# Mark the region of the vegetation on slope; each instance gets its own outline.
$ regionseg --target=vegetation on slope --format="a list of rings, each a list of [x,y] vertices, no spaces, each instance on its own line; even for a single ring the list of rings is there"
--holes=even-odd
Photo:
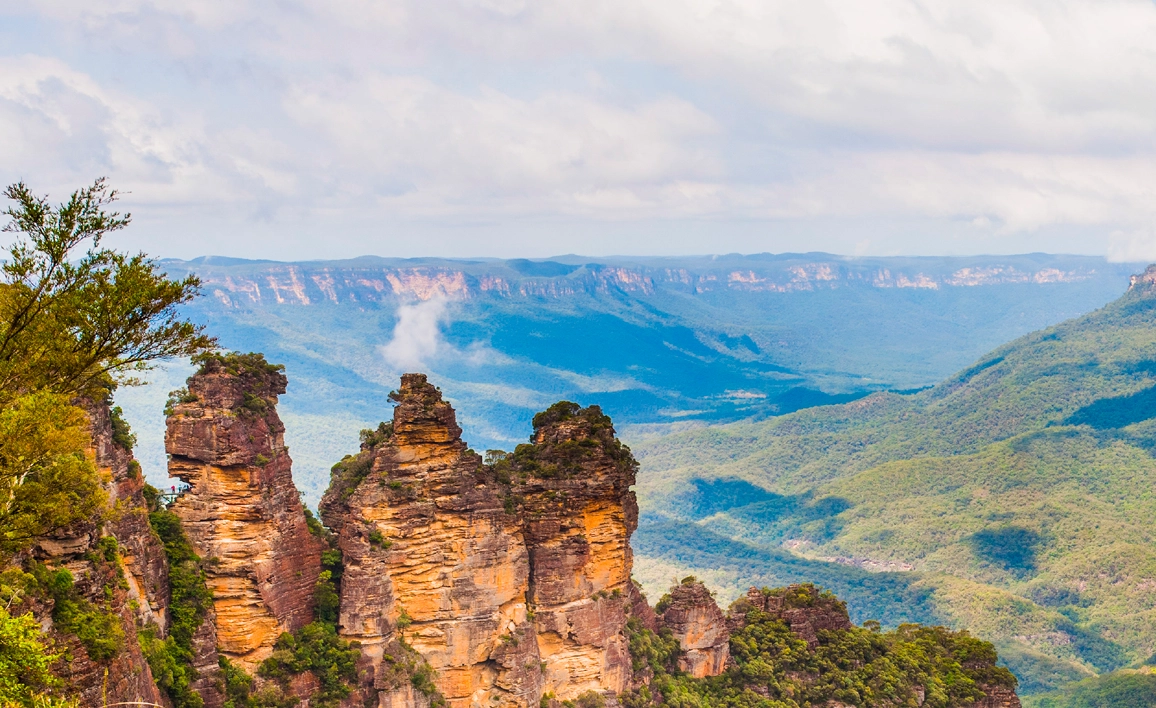
[[[1148,587],[1156,575],[1150,520],[1156,512],[1156,458],[1156,292],[1149,276],[1118,301],[1098,311],[1010,343],[935,388],[908,396],[881,394],[840,406],[813,409],[761,423],[690,432],[635,445],[642,464],[639,489],[643,507],[660,512],[643,521],[679,525],[669,544],[641,527],[640,574],[651,587],[671,573],[709,573],[733,595],[762,576],[785,573],[785,553],[827,564],[826,578],[841,592],[866,570],[914,571],[878,574],[923,599],[909,608],[919,619],[965,626],[997,644],[1029,693],[1142,660],[1156,651],[1156,610]],[[852,589],[848,594],[854,616],[896,621],[892,603]],[[744,570],[710,552],[720,535],[763,560]]]
[[[970,705],[985,696],[984,690],[996,687],[1014,689],[1016,682],[1010,672],[996,665],[995,647],[964,632],[953,632],[944,628],[904,624],[892,631],[882,631],[878,623],[842,630],[820,630],[817,645],[813,647],[792,632],[790,626],[779,617],[740,598],[729,610],[737,629],[731,633],[730,650],[735,664],[719,677],[694,679],[677,670],[678,643],[667,630],[657,634],[643,627],[637,618],[630,619],[628,633],[635,672],[653,672],[651,683],[622,697],[622,703],[629,708],[669,705],[684,708],[793,708],[837,703],[866,707],[916,704],[933,708]],[[808,584],[773,590],[764,587],[763,595],[781,598],[785,609],[804,608],[820,613],[846,613],[842,604],[832,594]]]
[[[1151,708],[1156,706],[1156,675],[1146,672],[1122,671],[1086,679],[1070,684],[1060,691],[1037,695],[1024,701],[1025,708]]]
[[[149,506],[149,522],[152,529],[162,541],[168,563],[169,593],[169,627],[167,636],[162,637],[160,629],[153,625],[143,627],[138,633],[139,642],[159,688],[165,691],[176,708],[200,708],[204,701],[190,686],[196,679],[194,637],[212,607],[212,595],[206,584],[201,558],[196,554],[184,531],[179,517],[159,505],[159,491],[146,485],[145,496]]]
[[[15,235],[0,266],[0,500],[0,569],[7,567],[5,625],[30,672],[24,692],[10,698],[20,706],[57,700],[33,688],[51,689],[53,682],[35,672],[57,659],[47,641],[27,634],[29,614],[11,617],[6,610],[19,611],[22,599],[38,598],[50,604],[55,631],[76,636],[91,660],[106,664],[123,650],[124,635],[119,618],[108,606],[116,589],[108,583],[124,583],[114,539],[102,539],[90,555],[96,589],[104,591],[99,603],[80,594],[68,569],[47,567],[21,555],[42,540],[75,524],[99,522],[108,510],[101,475],[86,451],[91,442],[86,412],[75,401],[105,402],[118,385],[133,383],[131,376],[163,358],[194,355],[213,344],[200,328],[181,317],[177,309],[197,295],[200,281],[194,276],[172,281],[145,255],[129,255],[101,247],[103,237],[128,225],[129,217],[105,209],[118,195],[98,179],[92,186],[75,191],[66,202],[54,206],[19,182],[3,192],[14,204],[3,212],[11,219],[4,230]],[[131,447],[132,436],[116,408],[112,412],[114,442]]]

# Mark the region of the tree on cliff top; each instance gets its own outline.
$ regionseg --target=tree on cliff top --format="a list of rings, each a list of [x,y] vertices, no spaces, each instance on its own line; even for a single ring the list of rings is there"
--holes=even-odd
[[[0,271],[0,563],[46,534],[93,515],[104,503],[100,476],[86,450],[90,442],[86,417],[74,404],[79,397],[102,402],[118,384],[131,383],[130,376],[162,358],[194,355],[214,345],[201,327],[181,318],[177,308],[199,294],[199,281],[193,276],[171,281],[145,254],[129,255],[100,246],[105,235],[126,227],[131,217],[105,210],[118,196],[101,178],[55,207],[19,182],[3,192],[15,204],[2,212],[12,220],[3,229],[15,235]]]
[[[177,309],[199,294],[200,281],[194,275],[172,281],[144,254],[129,255],[101,247],[102,238],[129,225],[131,216],[105,210],[119,195],[101,179],[73,193],[66,202],[52,207],[46,197],[34,195],[22,181],[8,187],[3,194],[16,204],[2,212],[12,219],[4,230],[18,235],[8,250],[9,256],[0,268],[0,397],[7,399],[34,391],[45,390],[66,395],[91,394],[97,389],[110,390],[132,372],[147,369],[150,362],[171,357],[188,357],[211,348],[213,341],[203,333],[203,328],[181,318]]]

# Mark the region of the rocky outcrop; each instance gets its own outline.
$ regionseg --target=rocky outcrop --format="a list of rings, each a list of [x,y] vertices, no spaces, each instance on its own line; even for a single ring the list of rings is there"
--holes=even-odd
[[[745,596],[735,603],[729,614],[729,621],[733,628],[752,607],[776,616],[790,627],[791,632],[806,642],[812,650],[819,645],[818,631],[834,631],[849,630],[854,626],[849,619],[845,603],[832,596],[819,593],[811,585],[794,585],[774,590],[750,588]]]
[[[57,663],[56,671],[83,706],[122,702],[160,703],[163,699],[137,641],[137,627],[150,621],[164,627],[167,608],[168,580],[163,547],[148,525],[147,508],[142,494],[144,480],[129,448],[114,439],[111,411],[106,401],[77,401],[88,415],[91,438],[89,453],[105,479],[105,490],[111,503],[108,511],[99,517],[80,522],[40,540],[35,548],[16,562],[35,572],[52,573],[67,569],[73,580],[72,590],[55,599],[49,596],[42,581],[37,592],[12,598],[20,603],[7,609],[17,614],[30,609],[48,631],[55,646],[66,651],[70,660]],[[99,646],[82,642],[76,635],[57,626],[53,619],[57,602],[68,602],[100,619],[102,629]]]
[[[980,689],[986,694],[984,698],[968,707],[969,708],[1022,708],[1021,702],[1014,689],[1001,686],[988,686],[980,684]]]
[[[216,643],[223,654],[250,672],[269,654],[280,633],[296,630],[313,620],[314,590],[320,570],[321,542],[309,533],[303,507],[291,477],[291,461],[283,439],[284,427],[275,410],[277,397],[285,391],[286,379],[280,368],[270,365],[259,355],[230,354],[206,358],[199,372],[188,380],[188,390],[175,401],[167,420],[166,449],[170,456],[169,473],[190,486],[169,508],[178,515],[197,553],[206,560],[207,583],[214,596],[215,623]]]
[[[381,705],[416,705],[421,700],[402,682],[393,681],[400,658],[390,644],[407,641],[438,674],[438,686],[451,706],[490,705],[528,705],[541,691],[540,670],[527,612],[528,559],[517,518],[504,510],[496,485],[488,477],[480,457],[465,447],[452,409],[423,376],[404,377],[392,425],[383,428],[360,455],[335,468],[335,482],[321,504],[322,519],[337,532],[344,561],[339,625],[343,636],[359,641],[373,668],[374,687],[382,692]]]
[[[660,626],[670,630],[673,637],[678,640],[682,652],[678,659],[678,667],[696,679],[719,675],[725,670],[729,656],[730,634],[726,618],[708,589],[700,582],[692,578],[686,578],[661,600],[660,606],[663,611],[658,620]]]
[[[632,487],[637,466],[628,449],[616,439],[611,422],[596,406],[584,409],[564,401],[535,417],[532,444],[521,446],[494,466],[497,472],[510,475],[509,499],[520,516],[530,557],[530,582],[529,601],[536,614],[537,643],[546,668],[546,688],[562,700],[591,692],[621,692],[630,684],[631,664],[624,628],[633,588],[631,578],[633,560],[629,539],[637,526],[638,510]]]
[[[422,374],[404,375],[392,422],[365,436],[363,451],[335,466],[333,482],[321,505],[322,520],[337,532],[345,566],[341,590],[341,635],[359,641],[372,668],[380,706],[410,706],[423,699],[395,681],[399,657],[387,647],[402,640],[415,649],[434,671],[438,689],[450,706],[537,706],[545,692],[564,700],[589,692],[621,691],[630,679],[630,662],[624,630],[631,589],[629,537],[636,525],[637,509],[631,488],[635,464],[600,411],[570,406],[536,418],[534,442],[486,464],[462,442],[453,410]]]

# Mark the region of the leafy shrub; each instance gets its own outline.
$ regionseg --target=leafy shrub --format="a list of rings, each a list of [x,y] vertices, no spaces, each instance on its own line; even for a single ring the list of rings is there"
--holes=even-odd
[[[362,450],[371,450],[392,438],[393,434],[393,426],[392,422],[381,422],[376,429],[364,429],[359,432],[360,443]]]
[[[183,387],[169,392],[164,411],[165,416],[170,416],[174,414],[176,406],[180,404],[196,402],[199,398],[194,394],[190,393],[187,388]]]
[[[135,447],[137,440],[135,435],[131,432],[131,428],[128,422],[124,419],[122,410],[120,406],[115,406],[110,409],[110,417],[112,432],[112,441],[126,450],[131,450]]]
[[[217,351],[207,351],[192,357],[193,363],[199,366],[197,374],[202,374],[219,369],[236,376],[248,374],[250,375],[265,376],[283,373],[285,369],[284,365],[269,363],[262,353],[249,353]]]
[[[311,704],[323,707],[336,706],[351,693],[357,679],[356,664],[360,651],[338,636],[335,627],[327,622],[315,621],[294,633],[283,633],[275,645],[273,654],[261,664],[258,670],[260,676],[286,682],[293,675],[309,671],[317,677],[320,683],[319,691],[311,698]]]
[[[203,704],[201,697],[191,690],[191,684],[197,677],[194,662],[193,637],[203,622],[212,603],[212,595],[206,584],[201,562],[183,530],[180,519],[175,513],[160,509],[156,503],[160,492],[146,485],[146,499],[150,500],[149,524],[161,539],[169,565],[170,602],[169,611],[171,621],[167,637],[161,638],[159,630],[154,626],[145,627],[138,634],[141,646],[159,686],[163,689],[172,701],[175,708],[200,708]]]
[[[56,629],[76,636],[85,648],[90,658],[99,663],[107,663],[122,651],[124,639],[124,633],[117,616],[105,608],[101,608],[79,594],[75,587],[73,577],[69,569],[61,568],[53,570],[42,564],[34,562],[29,567],[30,574],[34,578],[37,589],[53,601],[52,619]]]
[[[52,674],[50,668],[61,655],[52,653],[38,623],[30,612],[13,618],[6,609],[0,607],[0,705],[13,708],[76,708],[77,703],[61,696],[62,682]]]
[[[371,452],[363,451],[356,455],[347,455],[339,462],[333,465],[331,472],[330,491],[336,493],[341,500],[349,499],[372,470],[374,458]]]

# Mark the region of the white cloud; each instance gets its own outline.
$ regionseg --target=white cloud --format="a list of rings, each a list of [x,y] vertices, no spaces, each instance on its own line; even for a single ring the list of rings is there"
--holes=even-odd
[[[435,357],[444,345],[441,334],[440,328],[447,315],[447,300],[443,297],[435,297],[415,304],[399,306],[397,313],[398,319],[393,331],[391,341],[382,347],[382,353],[387,362],[397,370],[413,371],[425,368],[429,361]]]
[[[1156,229],[1149,229],[1129,232],[1115,232],[1110,235],[1108,247],[1108,259],[1115,262],[1143,262],[1156,263]]]
[[[750,248],[739,235],[751,219],[801,235],[811,248],[937,252],[958,223],[968,224],[976,250],[1036,248],[1049,230],[1083,229],[1076,250],[1117,253],[1124,242],[1108,233],[1147,233],[1156,223],[1156,44],[1156,5],[1146,0],[661,0],[564,2],[557,0],[234,1],[198,0],[174,6],[143,0],[45,0],[5,11],[32,24],[36,54],[0,54],[0,176],[60,192],[105,173],[131,194],[137,214],[153,214],[141,246],[164,255],[197,255],[207,249],[247,256],[326,257],[374,252],[390,255],[511,255],[530,244],[536,254],[570,251],[661,252]],[[857,219],[865,233],[840,242],[825,233],[821,221]],[[677,236],[687,219],[715,222],[709,244]],[[929,224],[918,237],[886,233],[895,220]],[[608,223],[637,224],[635,240],[600,235]],[[516,224],[532,221],[540,235],[515,241]],[[173,228],[198,237],[172,240]],[[760,248],[793,247],[770,239]]]

